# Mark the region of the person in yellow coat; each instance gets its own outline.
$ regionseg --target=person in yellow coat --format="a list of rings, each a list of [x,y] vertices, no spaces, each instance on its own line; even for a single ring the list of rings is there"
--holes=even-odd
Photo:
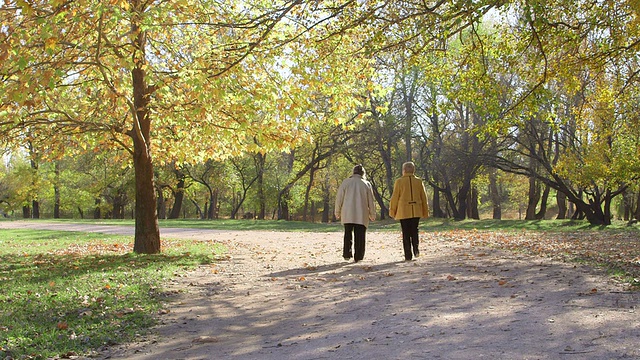
[[[422,180],[415,176],[415,164],[412,162],[405,162],[402,167],[402,176],[395,181],[389,208],[389,215],[393,218],[400,221],[402,231],[402,235],[405,260],[409,260],[420,255],[419,248],[418,227],[420,218],[428,218],[429,214],[429,210],[426,193]]]

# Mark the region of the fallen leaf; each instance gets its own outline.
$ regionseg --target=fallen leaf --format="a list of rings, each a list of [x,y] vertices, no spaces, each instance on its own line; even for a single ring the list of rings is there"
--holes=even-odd
[[[207,336],[200,336],[192,340],[192,343],[215,343],[219,341],[218,339],[213,337]]]

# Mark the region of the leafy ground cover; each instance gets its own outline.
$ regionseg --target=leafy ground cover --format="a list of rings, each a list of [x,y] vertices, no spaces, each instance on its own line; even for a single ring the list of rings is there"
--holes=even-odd
[[[593,226],[586,221],[564,220],[537,220],[533,221],[515,220],[474,220],[456,221],[449,219],[429,219],[421,222],[420,227],[421,231],[439,233],[451,240],[471,239],[475,245],[525,252],[530,254],[589,264],[594,266],[603,267],[614,276],[636,288],[640,286],[640,231],[637,225],[629,226],[627,222],[615,221],[609,226]],[[335,232],[342,231],[342,226],[338,223],[313,223],[296,221],[258,220],[233,220],[227,219],[215,220],[179,219],[179,220],[161,220],[161,227],[194,228],[228,230],[257,230],[323,232]],[[390,219],[371,223],[369,231],[400,231],[399,222]],[[106,224],[133,225],[133,220],[108,220],[100,222]]]
[[[638,224],[630,226],[625,221],[615,221],[609,226],[597,226],[591,225],[586,221],[564,220],[535,220],[531,221],[508,219],[510,220],[470,220],[458,221],[450,219],[437,219],[432,218],[420,221],[420,231],[471,230],[537,231],[560,232],[583,231],[621,232],[640,233]],[[188,219],[166,219],[158,221],[161,227],[189,228],[198,229],[275,231],[335,232],[343,229],[340,223],[315,223],[299,221],[271,220],[218,219],[214,220]],[[101,220],[85,219],[51,219],[47,222],[66,223],[84,223],[88,224],[134,226],[134,219],[105,219]],[[399,222],[392,219],[371,222],[369,231],[400,231]]]
[[[0,358],[35,359],[58,357],[70,357],[81,354],[89,354],[101,347],[132,340],[141,335],[155,323],[155,314],[162,311],[162,284],[169,278],[197,265],[214,261],[225,249],[209,243],[182,241],[164,241],[165,252],[159,256],[143,256],[132,254],[132,237],[53,231],[27,230],[0,230]]]
[[[614,276],[636,288],[640,287],[640,231],[637,225],[629,226],[627,222],[615,221],[609,226],[593,226],[586,221],[564,220],[537,220],[533,221],[513,220],[473,220],[457,221],[449,219],[429,219],[421,222],[420,229],[425,232],[436,232],[452,241],[471,240],[476,246],[486,246],[515,251],[520,251],[535,255],[583,263],[604,268]],[[212,221],[194,220],[164,220],[160,226],[239,230],[314,231],[342,231],[342,226],[338,223],[323,224],[292,221],[227,220]],[[398,221],[390,219],[371,223],[369,231],[401,231]]]
[[[640,289],[640,236],[636,230],[615,230],[551,231],[497,231],[475,230],[450,230],[439,233],[441,236],[453,241],[467,241],[475,246],[485,246],[519,252],[571,262],[583,263],[595,267],[600,267],[607,271],[612,276],[634,288]]]
[[[131,236],[115,236],[99,234],[21,229],[17,230],[0,230],[0,357],[32,358],[70,357],[79,354],[90,354],[106,346],[133,341],[148,330],[163,311],[163,282],[201,264],[208,264],[223,256],[225,248],[215,242],[163,239],[163,255],[144,256],[131,254],[133,240]],[[621,223],[608,227],[594,227],[585,222],[559,221],[446,221],[433,219],[421,222],[421,231],[450,242],[470,243],[480,247],[491,247],[586,264],[605,268],[613,276],[636,290],[640,289],[640,236],[637,228]],[[343,230],[339,224],[314,224],[301,222],[238,220],[173,220],[160,222],[162,228],[173,227],[227,230],[259,230],[321,232],[335,232]],[[376,221],[369,230],[379,232],[400,231],[396,221]],[[134,225],[126,221],[85,221],[92,224]]]

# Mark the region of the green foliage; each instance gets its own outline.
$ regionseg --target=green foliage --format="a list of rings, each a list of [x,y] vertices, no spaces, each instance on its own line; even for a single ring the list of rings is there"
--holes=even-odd
[[[186,241],[167,244],[168,249],[163,255],[149,256],[131,254],[131,238],[125,237],[52,231],[0,230],[0,343],[0,357],[51,358],[66,355],[89,355],[101,346],[131,341],[146,333],[155,322],[155,315],[163,306],[163,283],[176,273],[197,265],[210,262],[223,251],[223,247]]]

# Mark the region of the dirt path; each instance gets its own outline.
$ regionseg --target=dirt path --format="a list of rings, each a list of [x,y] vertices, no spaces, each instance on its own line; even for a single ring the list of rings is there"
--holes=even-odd
[[[162,236],[224,242],[229,248],[230,259],[197,270],[170,283],[169,290],[175,292],[153,336],[138,343],[117,346],[102,352],[101,359],[408,359],[640,359],[640,293],[627,292],[603,275],[585,267],[491,249],[470,247],[466,242],[446,239],[437,234],[421,234],[421,256],[417,261],[404,262],[398,233],[368,233],[365,261],[355,264],[341,259],[341,233],[226,232],[201,230],[163,229]],[[111,233],[128,230],[109,227]],[[91,230],[85,227],[72,230]]]

